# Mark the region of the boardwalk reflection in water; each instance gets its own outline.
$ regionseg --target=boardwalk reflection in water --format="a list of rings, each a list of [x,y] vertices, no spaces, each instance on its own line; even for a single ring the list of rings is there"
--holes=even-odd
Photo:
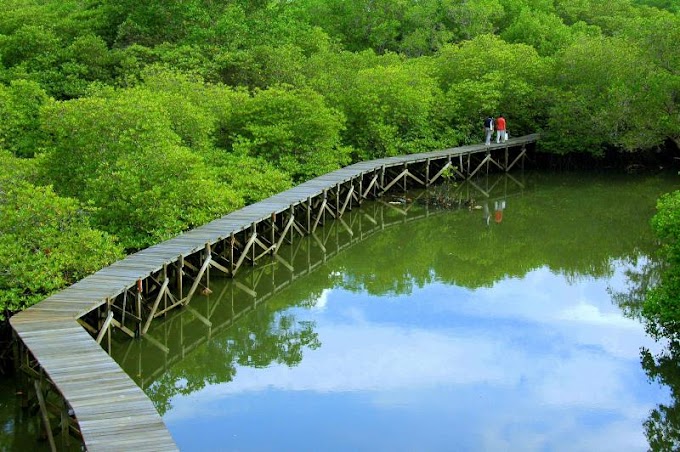
[[[548,182],[534,179],[477,184],[488,197],[472,186],[456,188],[473,192],[478,205],[504,199],[507,206],[503,221],[485,227],[483,210],[442,211],[414,203],[402,205],[375,204],[356,211],[281,252],[281,259],[256,269],[194,304],[193,309],[154,326],[147,340],[122,342],[115,355],[165,414],[165,419],[182,450],[230,449],[237,450],[452,450],[506,449],[517,450],[644,450],[643,422],[655,405],[668,399],[665,391],[648,384],[639,363],[639,346],[656,349],[637,322],[623,316],[608,294],[626,289],[626,271],[646,264],[653,242],[646,225],[656,195],[668,186],[663,180],[627,181],[570,178]]]

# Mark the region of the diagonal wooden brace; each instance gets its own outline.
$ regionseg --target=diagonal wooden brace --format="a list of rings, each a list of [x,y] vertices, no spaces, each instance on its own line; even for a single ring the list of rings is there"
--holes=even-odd
[[[205,260],[198,274],[195,279],[189,292],[187,296],[183,301],[184,306],[188,305],[192,298],[205,272],[209,266],[212,259],[212,257],[210,254]],[[243,258],[245,256],[245,252],[241,257]]]
[[[258,234],[254,231],[243,250],[241,255],[236,263],[232,272],[232,277],[235,275],[245,259],[250,249],[253,245]],[[282,237],[286,235],[284,234]]]
[[[448,168],[452,167],[452,164],[449,160],[442,168],[442,169],[435,174],[430,181],[430,185],[431,184],[437,180]]]
[[[157,296],[154,302],[150,313],[141,331],[141,335],[145,335],[154,317],[159,305],[162,298],[167,289],[169,283],[169,279],[165,279]]]

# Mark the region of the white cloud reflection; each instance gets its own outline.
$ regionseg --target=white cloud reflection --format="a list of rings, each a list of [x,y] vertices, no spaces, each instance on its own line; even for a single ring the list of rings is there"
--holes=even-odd
[[[528,274],[523,280],[509,279],[498,283],[493,289],[467,290],[434,284],[403,298],[403,303],[426,303],[433,313],[465,321],[453,324],[419,325],[417,319],[403,324],[372,319],[368,306],[381,302],[365,294],[342,294],[342,307],[334,304],[338,291],[324,291],[312,314],[322,346],[319,350],[306,350],[302,362],[294,368],[278,365],[266,369],[240,368],[234,382],[208,387],[184,399],[173,399],[174,409],[165,416],[170,424],[181,419],[222,415],[211,402],[270,390],[303,392],[360,394],[376,409],[388,410],[423,403],[423,398],[431,398],[429,408],[437,404],[438,390],[448,393],[439,403],[448,404],[449,414],[457,413],[477,437],[482,450],[640,450],[647,447],[640,423],[657,402],[640,381],[639,357],[639,346],[655,347],[638,322],[625,318],[609,300],[607,284],[623,284],[619,273],[609,281],[589,280],[570,286],[563,277],[541,268]],[[581,417],[604,412],[609,421],[599,421],[584,431]],[[537,420],[545,419],[547,425],[535,428]]]

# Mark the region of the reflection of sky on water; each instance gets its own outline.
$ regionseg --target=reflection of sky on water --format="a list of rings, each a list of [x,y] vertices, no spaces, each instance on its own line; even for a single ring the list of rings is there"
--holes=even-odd
[[[182,450],[577,450],[646,450],[642,425],[652,407],[669,397],[655,384],[649,384],[639,363],[639,346],[656,347],[636,321],[624,318],[607,293],[607,286],[623,291],[625,278],[619,269],[609,281],[583,278],[573,284],[544,268],[530,272],[524,279],[510,279],[497,283],[493,288],[474,291],[435,283],[406,296],[384,298],[327,289],[313,310],[295,310],[297,320],[314,320],[322,347],[307,351],[298,367],[274,366],[267,369],[239,368],[234,382],[208,387],[185,398],[175,398],[165,420]]]

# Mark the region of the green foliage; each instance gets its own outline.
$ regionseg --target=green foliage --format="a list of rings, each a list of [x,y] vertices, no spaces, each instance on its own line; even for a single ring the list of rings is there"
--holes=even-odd
[[[305,84],[301,74],[301,70],[304,64],[304,56],[303,49],[291,44],[277,45],[266,44],[253,46],[247,50],[241,50],[221,53],[216,59],[220,76],[220,81],[233,86],[245,86],[252,89],[257,88],[265,89],[269,86],[279,84],[287,84],[293,86],[299,86]]]
[[[541,55],[552,55],[558,50],[563,49],[572,42],[574,38],[572,29],[564,24],[560,18],[554,14],[540,11],[533,11],[529,9],[523,9],[516,19],[501,35],[505,41],[516,43],[522,43],[530,45]]]
[[[88,180],[81,195],[98,208],[93,216],[93,221],[103,229],[118,236],[127,249],[140,249],[170,238],[182,231],[194,228],[242,206],[242,202],[233,190],[211,178],[211,172],[200,157],[179,146],[170,146],[158,153],[154,148],[120,156],[104,168],[99,168],[94,176]]]
[[[556,71],[554,84],[557,92],[551,109],[546,137],[546,147],[557,152],[587,152],[600,155],[606,146],[615,146],[628,151],[653,147],[662,144],[669,131],[664,128],[668,123],[664,100],[663,88],[654,85],[664,79],[640,50],[625,39],[601,37],[592,39],[583,38],[559,54],[555,66]]]
[[[209,220],[241,206],[242,202],[231,189],[208,177],[211,173],[200,156],[192,153],[182,142],[183,137],[172,129],[187,125],[182,120],[199,113],[188,104],[182,109],[173,109],[176,105],[168,100],[165,93],[154,93],[141,89],[132,89],[119,92],[105,92],[103,96],[56,103],[44,110],[44,127],[51,137],[51,150],[42,161],[43,172],[47,181],[54,184],[60,194],[76,197],[99,208],[93,217],[100,228],[118,235],[127,248],[145,247]],[[185,135],[184,140],[191,140],[191,135]]]
[[[22,80],[18,80],[13,82],[7,87],[0,85],[0,149],[4,148],[19,157],[31,157],[42,148],[43,140],[39,127],[39,112],[41,107],[49,101],[46,94],[37,83]]]
[[[662,337],[680,345],[680,190],[665,195],[660,198],[657,205],[657,212],[652,221],[653,229],[661,242],[663,256],[666,266],[661,275],[660,283],[648,292],[642,313],[647,321],[647,330],[657,338]]]
[[[309,89],[289,89],[284,86],[255,92],[253,96],[242,103],[233,105],[232,114],[226,126],[230,132],[230,146],[234,152],[261,158],[274,163],[297,181],[305,180],[339,168],[348,162],[348,149],[340,145],[340,133],[343,128],[343,117],[338,111],[327,106],[322,96]]]
[[[494,36],[486,35],[457,46],[448,46],[442,49],[434,60],[434,69],[440,84],[445,91],[446,110],[455,129],[460,131],[468,140],[472,139],[476,142],[482,139],[482,121],[486,116],[503,114],[508,121],[508,128],[514,136],[534,131],[539,128],[546,115],[546,86],[551,67],[548,61],[543,60],[532,47],[522,44],[509,44]]]
[[[432,147],[435,132],[430,124],[434,103],[440,92],[435,79],[422,68],[414,65],[389,65],[358,71],[354,88],[347,93],[344,107],[348,117],[347,139],[354,147],[364,152],[363,158],[375,158],[422,151]],[[424,146],[419,146],[419,142],[424,142]]]
[[[73,197],[95,209],[86,214],[94,226],[118,235],[127,248],[141,247],[298,183],[357,160],[444,148],[481,140],[481,121],[486,115],[505,115],[512,136],[542,131],[541,150],[556,153],[581,152],[599,155],[610,149],[632,152],[680,145],[680,18],[673,3],[662,0],[522,0],[354,1],[328,0],[211,2],[191,0],[101,2],[92,0],[7,0],[0,4],[0,148],[27,159],[37,155],[43,184],[52,184],[58,196]]]
[[[59,197],[51,188],[34,186],[25,179],[26,174],[23,163],[6,152],[0,151],[0,269],[0,319],[4,319],[7,315],[25,308],[122,257],[122,249],[111,236],[95,229],[90,226],[91,210],[84,208],[76,199]]]
[[[379,53],[391,51],[402,52],[411,56],[430,54],[449,42],[466,40],[494,31],[494,20],[503,16],[503,7],[498,0],[473,0],[462,2],[454,0],[446,0],[434,2],[415,2],[387,0],[363,0],[350,2],[339,0],[306,0],[297,4],[298,13],[305,21],[323,28],[330,36],[339,39],[349,51],[359,51],[372,49]]]
[[[219,149],[212,149],[201,154],[217,180],[234,190],[239,198],[247,205],[264,199],[291,188],[292,184],[289,174],[279,169],[271,163],[263,159],[245,155],[229,153]]]
[[[0,33],[0,57],[6,69],[3,78],[8,81],[25,78],[38,82],[49,94],[59,98],[68,98],[83,95],[91,82],[96,81],[108,83],[112,82],[113,70],[116,62],[110,53],[103,37],[99,35],[101,24],[101,18],[97,11],[85,8],[78,2],[68,2],[60,7],[39,2],[22,1],[8,10],[7,15],[0,20],[0,28],[5,34]],[[34,15],[25,14],[30,12]]]
[[[641,5],[644,5],[660,9],[662,9],[677,13],[680,12],[680,5],[674,0],[634,0],[634,3]]]

